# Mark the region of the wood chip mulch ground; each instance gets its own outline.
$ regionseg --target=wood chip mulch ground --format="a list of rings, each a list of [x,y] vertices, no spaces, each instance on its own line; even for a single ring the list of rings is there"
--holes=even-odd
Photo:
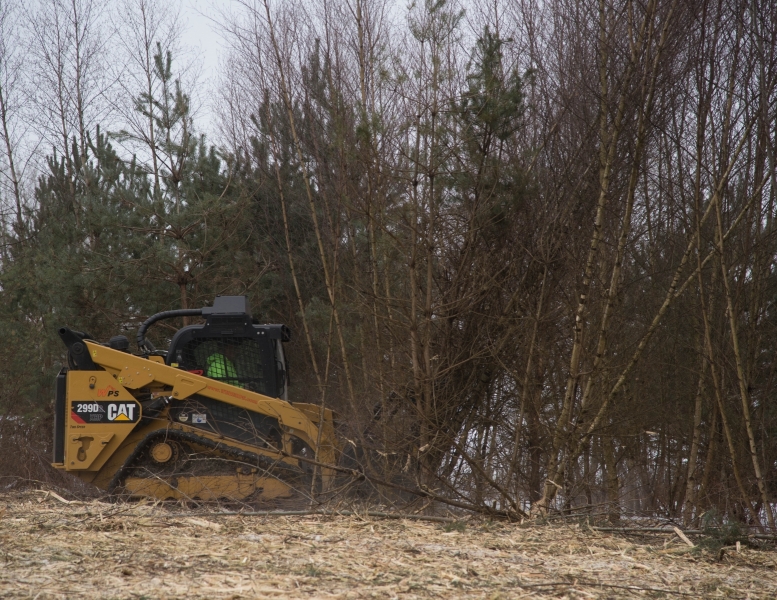
[[[777,554],[769,544],[722,547],[720,542],[698,538],[685,541],[675,534],[627,535],[593,531],[585,525],[523,525],[477,520],[449,523],[354,517],[308,516],[292,517],[220,516],[140,504],[114,504],[97,501],[68,503],[51,493],[34,491],[0,497],[0,598],[208,598],[550,598],[777,598]]]

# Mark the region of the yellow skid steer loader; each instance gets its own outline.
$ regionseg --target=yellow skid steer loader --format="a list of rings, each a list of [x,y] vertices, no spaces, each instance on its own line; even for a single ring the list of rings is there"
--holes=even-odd
[[[112,493],[178,500],[233,500],[277,503],[318,490],[327,490],[335,473],[323,466],[314,482],[315,464],[337,465],[341,447],[335,436],[333,412],[313,404],[291,403],[287,400],[288,370],[282,344],[291,338],[287,326],[259,324],[253,322],[247,300],[244,296],[219,296],[212,307],[169,311],[155,314],[144,322],[136,334],[140,354],[130,354],[128,338],[118,335],[101,344],[87,334],[62,327],[58,333],[68,349],[68,366],[57,375],[54,411],[54,466]],[[150,325],[163,319],[194,316],[205,319],[205,323],[185,326],[174,334],[168,351],[158,351],[144,336]]]

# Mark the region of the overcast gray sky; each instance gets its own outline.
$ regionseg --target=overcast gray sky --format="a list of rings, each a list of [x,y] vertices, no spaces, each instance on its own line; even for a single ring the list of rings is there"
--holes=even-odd
[[[223,42],[218,31],[218,26],[213,22],[219,20],[219,12],[229,7],[231,0],[180,0],[182,9],[181,13],[187,24],[181,40],[183,46],[187,49],[195,50],[201,58],[202,78],[202,89],[198,90],[202,106],[197,116],[197,124],[208,136],[213,142],[213,115],[211,102],[214,97],[213,93],[219,62],[224,55]]]

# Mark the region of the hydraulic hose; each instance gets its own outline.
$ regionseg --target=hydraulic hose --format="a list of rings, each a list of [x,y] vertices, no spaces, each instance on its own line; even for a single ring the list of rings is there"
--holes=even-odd
[[[146,332],[151,325],[158,321],[170,318],[192,316],[200,316],[203,312],[202,308],[196,309],[183,309],[164,311],[153,315],[146,320],[140,327],[137,334],[137,341],[138,347],[141,351],[145,349],[150,352],[155,350],[153,344],[145,339]]]

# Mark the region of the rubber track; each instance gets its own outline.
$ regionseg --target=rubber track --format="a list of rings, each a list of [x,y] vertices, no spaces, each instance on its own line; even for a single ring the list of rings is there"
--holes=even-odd
[[[230,456],[238,460],[258,467],[268,472],[280,470],[296,475],[303,475],[307,473],[302,469],[265,456],[241,450],[220,442],[215,442],[207,438],[202,437],[190,432],[164,429],[160,429],[150,433],[141,440],[133,451],[114,475],[109,484],[108,491],[112,493],[117,486],[122,483],[128,471],[141,453],[154,441],[158,438],[169,439],[197,444]]]

